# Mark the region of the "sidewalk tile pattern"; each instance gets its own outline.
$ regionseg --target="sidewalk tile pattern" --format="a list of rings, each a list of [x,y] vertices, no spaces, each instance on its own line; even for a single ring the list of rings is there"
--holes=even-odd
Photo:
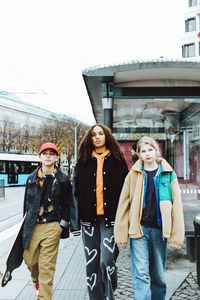
[[[200,298],[200,287],[197,283],[197,279],[196,272],[192,272],[188,274],[188,275],[185,279],[181,285],[172,296],[170,299],[171,300],[181,300],[185,299],[190,300],[199,300]]]

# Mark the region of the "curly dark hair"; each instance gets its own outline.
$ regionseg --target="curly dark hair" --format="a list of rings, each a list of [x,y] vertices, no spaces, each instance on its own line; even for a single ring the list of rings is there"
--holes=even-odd
[[[108,148],[116,160],[125,160],[125,158],[119,144],[113,135],[110,129],[104,125],[100,124],[94,124],[88,131],[83,138],[79,146],[78,151],[77,159],[77,163],[81,164],[85,164],[88,163],[91,158],[92,153],[95,148],[92,142],[92,132],[94,127],[99,126],[103,129],[105,136],[105,145],[107,150]]]

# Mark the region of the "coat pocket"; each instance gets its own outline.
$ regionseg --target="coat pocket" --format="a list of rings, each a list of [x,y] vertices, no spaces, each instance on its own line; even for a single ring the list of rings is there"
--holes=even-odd
[[[159,183],[159,195],[160,201],[166,201],[164,200],[172,201],[171,192],[170,175],[169,173],[168,173],[164,175],[160,178]]]
[[[37,190],[35,186],[33,187],[28,189],[27,192],[27,200],[28,204],[30,201],[32,203],[34,200],[37,194]]]

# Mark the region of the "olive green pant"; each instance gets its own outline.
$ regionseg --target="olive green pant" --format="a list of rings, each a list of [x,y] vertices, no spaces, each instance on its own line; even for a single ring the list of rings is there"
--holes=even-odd
[[[52,223],[37,224],[34,229],[31,239],[30,244],[28,249],[24,250],[24,260],[27,266],[31,273],[31,276],[33,283],[39,283],[39,294],[37,298],[39,300],[51,300],[52,298],[53,282],[55,271],[57,257],[59,246],[60,237],[62,230],[58,222],[50,222]]]

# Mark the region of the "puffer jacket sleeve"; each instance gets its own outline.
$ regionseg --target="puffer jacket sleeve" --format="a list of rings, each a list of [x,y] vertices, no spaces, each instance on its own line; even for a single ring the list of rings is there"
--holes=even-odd
[[[78,165],[76,164],[74,171],[72,189],[72,200],[70,206],[70,230],[71,232],[80,230],[80,226],[79,211],[79,200],[78,193],[79,195],[78,188]]]
[[[178,248],[180,248],[184,240],[184,231],[185,233],[184,224],[183,209],[182,202],[179,185],[178,181],[174,172],[172,174],[173,177],[171,183],[172,203],[172,214],[171,212],[172,219],[172,223],[171,234],[169,239],[169,243],[171,247]]]
[[[130,173],[129,173],[126,178],[124,182],[124,184],[121,193],[117,210],[116,215],[114,229],[115,240],[119,247],[120,246],[126,246],[126,245],[128,241],[129,218],[130,200]]]

